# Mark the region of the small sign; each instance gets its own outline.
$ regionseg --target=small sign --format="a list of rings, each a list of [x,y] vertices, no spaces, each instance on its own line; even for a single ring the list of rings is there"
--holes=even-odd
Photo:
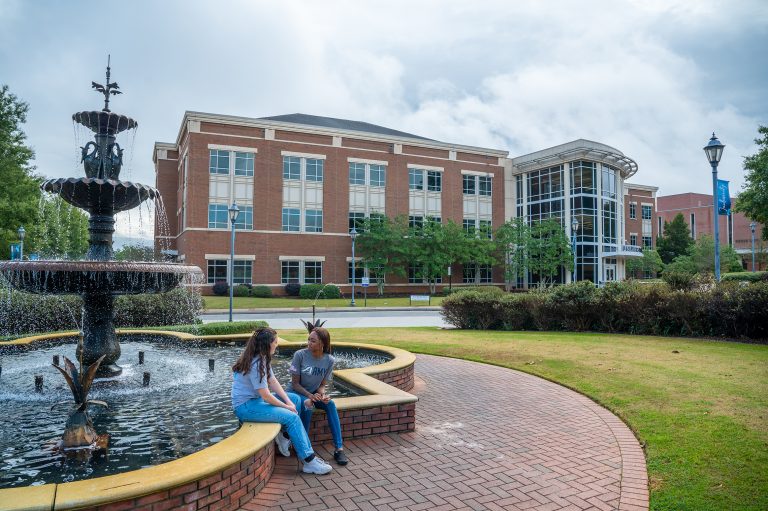
[[[361,282],[362,287],[368,287],[370,283],[370,278],[368,277],[362,277]]]
[[[21,257],[21,247],[20,243],[11,243],[10,246],[10,259],[13,260],[19,260]]]
[[[429,295],[410,295],[410,303],[412,306],[413,302],[421,301],[425,301],[429,304],[431,305],[431,296]]]

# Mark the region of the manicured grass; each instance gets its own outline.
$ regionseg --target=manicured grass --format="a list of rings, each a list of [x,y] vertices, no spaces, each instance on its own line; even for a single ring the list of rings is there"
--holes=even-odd
[[[333,340],[386,344],[415,352],[461,358],[513,368],[549,379],[579,391],[605,406],[629,424],[645,447],[651,490],[651,510],[768,510],[768,346],[704,340],[584,333],[467,331],[426,328],[333,329]],[[305,331],[280,331],[284,338],[297,341],[306,339]]]
[[[233,308],[238,309],[281,308],[307,308],[312,306],[314,301],[295,297],[256,298],[252,297],[233,297]],[[401,297],[375,298],[368,296],[367,307],[395,307],[410,306],[409,297]],[[205,309],[229,309],[229,296],[204,296]],[[349,307],[350,302],[348,297],[338,299],[319,299],[316,303],[316,308]],[[435,306],[441,304],[444,297],[440,296],[431,298],[431,305]],[[365,303],[363,298],[356,298],[356,308],[363,308]],[[420,306],[427,305],[427,302],[415,302],[412,306]]]

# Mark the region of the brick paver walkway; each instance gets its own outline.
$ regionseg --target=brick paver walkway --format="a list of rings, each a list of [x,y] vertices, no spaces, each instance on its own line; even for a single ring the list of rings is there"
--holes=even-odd
[[[279,458],[274,476],[259,496],[243,508],[250,511],[265,509],[282,510],[461,510],[582,510],[589,509],[639,511],[648,509],[647,478],[643,453],[635,437],[622,421],[584,396],[547,381],[517,371],[455,359],[418,355],[415,374],[422,380],[414,391],[418,395],[416,432],[405,434],[393,434],[344,443],[351,461],[345,468],[334,465],[334,472],[323,477],[299,473],[296,458]],[[328,445],[314,447],[325,459],[332,460]]]

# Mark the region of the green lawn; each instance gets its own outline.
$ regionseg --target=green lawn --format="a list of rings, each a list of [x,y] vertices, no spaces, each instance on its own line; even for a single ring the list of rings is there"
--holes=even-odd
[[[256,298],[252,297],[234,297],[232,306],[236,309],[281,308],[288,308],[311,307],[314,301],[295,297]],[[367,307],[395,307],[410,306],[409,297],[374,298],[369,296],[367,303]],[[229,296],[204,296],[204,300],[206,309],[229,309]],[[350,303],[349,298],[342,298],[338,299],[320,299],[316,301],[317,308],[338,307],[348,307]],[[444,297],[431,297],[431,305],[440,305]],[[363,308],[365,303],[364,298],[356,298],[356,307]],[[425,306],[427,302],[415,302],[412,306]]]
[[[607,407],[629,424],[645,447],[651,490],[651,510],[768,510],[768,346],[702,340],[585,333],[517,332],[439,330],[434,328],[333,329],[333,340],[387,344],[415,352],[455,357],[509,367],[547,378],[579,391]],[[304,340],[307,334],[299,330],[280,331],[285,339]]]

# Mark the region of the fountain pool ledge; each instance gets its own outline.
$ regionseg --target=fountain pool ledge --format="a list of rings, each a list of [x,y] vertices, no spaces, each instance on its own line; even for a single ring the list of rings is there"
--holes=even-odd
[[[238,509],[257,495],[269,480],[274,468],[274,438],[280,429],[277,424],[246,423],[236,433],[213,445],[187,456],[155,466],[108,476],[65,483],[0,489],[0,511],[41,511],[80,510],[113,511],[125,509],[163,509],[189,505],[193,510],[212,506],[216,509]],[[392,359],[380,365],[334,371],[334,376],[369,395],[335,398],[345,438],[357,438],[385,433],[414,431],[415,425],[415,404],[419,398],[407,392],[413,388],[415,356],[407,351],[385,346],[338,342],[334,347],[375,351],[390,355]],[[207,341],[217,343],[244,343],[250,334],[215,336],[199,336],[171,331],[118,330],[118,334],[142,334],[165,335],[181,340]],[[323,413],[315,413],[311,429],[313,442],[327,442],[331,436]],[[22,345],[72,336],[75,331],[23,338],[2,345]],[[288,349],[302,347],[305,343],[293,343],[280,339],[280,346]]]

